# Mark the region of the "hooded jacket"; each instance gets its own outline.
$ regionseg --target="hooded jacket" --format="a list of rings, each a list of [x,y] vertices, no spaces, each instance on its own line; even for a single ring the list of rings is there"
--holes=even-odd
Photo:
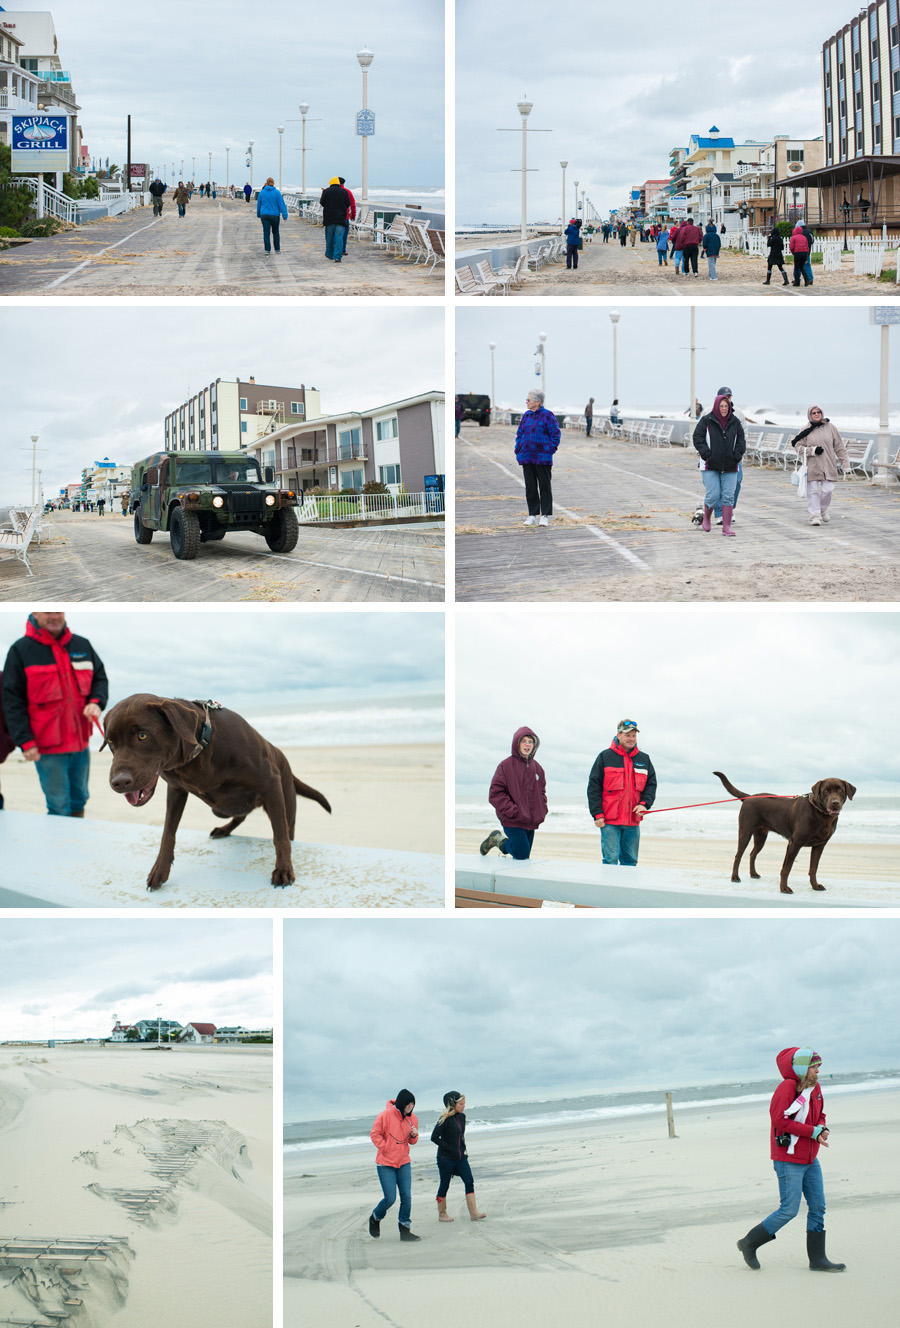
[[[794,1068],[794,1059],[798,1052],[808,1052],[807,1048],[791,1047],[781,1051],[776,1058],[776,1063],[783,1080],[776,1089],[770,1104],[770,1155],[772,1160],[809,1164],[815,1160],[820,1146],[814,1136],[817,1127],[826,1123],[822,1092],[818,1083],[807,1091],[811,1097],[805,1122],[784,1114],[796,1099],[802,1074],[798,1074]],[[782,1147],[775,1142],[776,1136],[788,1134],[798,1137],[792,1154],[788,1146]]]
[[[715,227],[714,223],[710,222],[707,226],[703,237],[702,246],[705,253],[711,256],[717,256],[721,248],[721,241]]]
[[[439,1119],[432,1132],[431,1140],[438,1148],[438,1157],[443,1157],[454,1161],[458,1161],[467,1154],[465,1139],[466,1118],[464,1113],[454,1113],[446,1118],[442,1123]]]
[[[729,399],[717,395],[712,410],[698,421],[693,434],[693,444],[701,458],[701,469],[726,473],[735,472],[745,452],[746,442],[743,428],[732,407],[724,424],[718,410],[720,401]]]
[[[601,814],[609,825],[634,827],[641,823],[634,814],[635,807],[641,805],[649,809],[655,800],[657,785],[655,771],[648,755],[635,746],[630,752],[620,745],[617,737],[612,740],[609,748],[600,753],[595,761],[590,774],[587,791],[589,809],[594,819]]]
[[[835,482],[838,478],[838,462],[845,466],[848,461],[846,446],[836,427],[823,415],[821,421],[814,424],[811,418],[812,406],[808,411],[809,426],[791,440],[791,445],[798,450],[805,449],[807,462],[807,481],[825,481]],[[819,446],[824,450],[818,456],[814,450]]]
[[[418,1121],[414,1112],[404,1116],[397,1106],[395,1098],[387,1101],[385,1109],[376,1119],[370,1133],[370,1137],[377,1150],[376,1165],[398,1168],[410,1162],[409,1148],[418,1142]]]
[[[157,178],[152,181],[147,191],[154,197],[162,197],[166,192],[166,186],[164,182]]]
[[[545,819],[548,811],[545,774],[535,758],[541,741],[530,727],[521,727],[514,734],[511,746],[511,755],[498,765],[490,785],[489,800],[502,826],[511,829],[536,830]],[[527,759],[519,753],[519,741],[526,736],[533,736],[535,745],[532,753]]]
[[[769,250],[769,260],[771,264],[777,265],[782,261],[783,257],[784,241],[780,231],[775,227],[770,233],[767,239],[767,246]]]
[[[810,247],[809,242],[800,225],[796,225],[789,241],[789,248],[791,253],[795,255],[808,255],[810,251]]]
[[[32,614],[27,621],[25,637],[13,643],[8,653],[3,674],[3,705],[7,724],[14,743],[25,751],[37,745],[41,755],[81,752],[88,746],[93,723],[81,713],[87,704],[93,703],[105,710],[108,698],[108,686],[104,666],[88,640],[74,635],[67,626],[58,638],[39,627]]]

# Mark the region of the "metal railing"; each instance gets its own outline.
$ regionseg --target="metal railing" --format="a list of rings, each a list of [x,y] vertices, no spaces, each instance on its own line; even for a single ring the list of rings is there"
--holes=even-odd
[[[36,196],[36,214],[39,219],[48,214],[74,225],[77,215],[77,202],[61,192],[46,184],[41,177],[22,176],[16,181],[30,190]]]
[[[366,460],[366,447],[364,443],[354,444],[339,444],[336,449],[336,455],[335,459],[341,462],[351,460]]]
[[[304,524],[323,522],[356,521],[376,519],[404,520],[414,517],[432,516],[437,517],[445,515],[444,492],[430,492],[423,493],[306,495],[302,506],[297,509],[297,519]]]

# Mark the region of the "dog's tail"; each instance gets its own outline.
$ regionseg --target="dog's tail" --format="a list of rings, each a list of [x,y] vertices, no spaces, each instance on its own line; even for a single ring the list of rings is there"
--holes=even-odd
[[[751,796],[736,788],[727,778],[722,772],[714,771],[713,773],[718,777],[726,789],[736,798],[745,799]]]
[[[313,800],[317,802],[330,814],[332,810],[330,804],[323,794],[303,782],[292,773],[293,782],[296,793],[301,796]]]

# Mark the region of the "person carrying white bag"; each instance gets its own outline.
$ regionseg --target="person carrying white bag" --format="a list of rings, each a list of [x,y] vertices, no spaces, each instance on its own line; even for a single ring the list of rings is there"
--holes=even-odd
[[[806,497],[810,524],[817,526],[830,521],[829,510],[839,472],[838,466],[846,467],[848,460],[846,446],[837,429],[824,415],[822,408],[818,405],[809,407],[807,414],[809,425],[791,440],[791,444],[802,458],[803,464],[798,473],[798,497]]]

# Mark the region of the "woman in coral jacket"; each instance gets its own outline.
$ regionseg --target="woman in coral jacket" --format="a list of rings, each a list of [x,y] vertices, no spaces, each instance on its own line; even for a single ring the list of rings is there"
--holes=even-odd
[[[736,1243],[747,1264],[752,1270],[761,1268],[755,1250],[774,1239],[777,1232],[798,1214],[802,1197],[807,1201],[807,1249],[810,1269],[816,1271],[843,1271],[846,1265],[832,1263],[826,1257],[824,1224],[825,1204],[823,1177],[817,1157],[820,1146],[828,1147],[829,1132],[825,1120],[822,1091],[817,1081],[822,1058],[809,1047],[791,1047],[781,1051],[775,1060],[783,1079],[770,1100],[770,1153],[779,1184],[780,1206]]]
[[[370,1136],[377,1149],[376,1166],[383,1193],[383,1197],[369,1217],[369,1230],[371,1237],[380,1237],[380,1223],[395,1201],[398,1189],[400,1194],[399,1233],[401,1241],[416,1241],[421,1238],[411,1232],[411,1169],[409,1149],[418,1142],[418,1122],[414,1112],[415,1096],[403,1088],[394,1099],[388,1101],[384,1110],[375,1120]]]

